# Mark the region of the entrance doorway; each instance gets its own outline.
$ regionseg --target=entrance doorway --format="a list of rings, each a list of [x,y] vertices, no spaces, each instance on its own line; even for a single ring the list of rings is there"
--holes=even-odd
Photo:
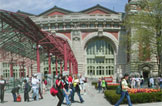
[[[148,71],[143,71],[143,75],[144,79],[148,79],[149,73]]]
[[[114,52],[115,52],[113,43],[109,39],[102,37],[98,37],[93,39],[92,39],[87,43],[86,48],[87,65],[87,72],[86,72],[88,76],[92,77],[96,77],[113,76],[114,74],[114,65],[115,61],[114,57],[115,59]]]

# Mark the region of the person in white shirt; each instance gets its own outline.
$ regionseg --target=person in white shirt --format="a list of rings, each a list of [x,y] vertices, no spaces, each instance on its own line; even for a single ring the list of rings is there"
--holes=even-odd
[[[34,74],[34,75],[31,82],[32,83],[32,87],[33,93],[32,99],[35,100],[34,98],[36,97],[36,100],[39,100],[39,81],[36,74]]]
[[[81,92],[82,92],[86,93],[84,92],[85,90],[84,83],[85,79],[81,74],[80,76],[80,80],[79,78],[80,82],[80,88]]]
[[[135,88],[136,80],[135,82],[135,78],[136,77],[132,76],[131,81],[131,88]]]
[[[152,77],[151,76],[149,80],[150,83],[150,87],[153,88],[154,88],[154,78]]]
[[[136,81],[137,87],[139,90],[140,86],[140,80],[139,76],[135,78],[137,79],[135,79]]]

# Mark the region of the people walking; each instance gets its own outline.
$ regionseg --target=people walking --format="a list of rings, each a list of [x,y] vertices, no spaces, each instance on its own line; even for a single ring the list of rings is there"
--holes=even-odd
[[[4,101],[4,95],[5,89],[6,81],[4,80],[2,75],[0,75],[0,95],[1,103],[5,102]]]
[[[57,96],[59,100],[58,104],[57,105],[57,106],[61,106],[63,102],[64,98],[63,91],[64,86],[62,80],[62,75],[58,75],[58,77],[56,81],[56,87],[58,90]]]
[[[68,98],[69,94],[68,96],[69,89],[68,76],[64,76],[63,78],[63,82],[64,86],[65,89],[63,89],[63,93],[65,98],[66,98],[66,102],[67,106],[70,106],[71,104],[70,100],[69,102],[69,96]]]
[[[42,90],[41,86],[42,82],[39,78],[39,94],[41,98],[42,99],[43,99]]]
[[[138,76],[135,78],[136,82],[136,86],[139,90],[140,86],[140,82],[141,84],[140,77]]]
[[[160,85],[160,89],[162,89],[162,76],[161,74],[159,80],[160,84],[158,85]]]
[[[76,75],[73,83],[74,89],[74,90],[77,94],[79,98],[81,103],[85,102],[84,101],[82,97],[81,97],[79,84],[79,80],[77,75]]]
[[[140,84],[141,88],[143,88],[144,80],[143,76],[141,76],[140,79]]]
[[[68,78],[69,88],[70,88],[69,91],[70,91],[69,100],[72,102],[74,102],[74,92],[75,94],[73,83],[73,78],[71,74],[70,74]]]
[[[127,79],[128,81],[129,75],[127,74],[125,74],[121,81],[121,89],[122,87],[121,95],[120,99],[119,99],[115,105],[115,106],[119,106],[119,105],[123,100],[125,96],[126,96],[126,97],[128,101],[128,105],[131,106],[132,106],[131,100],[128,92],[128,89],[130,89],[128,86]]]
[[[98,89],[99,94],[100,93],[102,89],[101,82],[101,78],[98,79],[98,85],[97,83]]]
[[[19,93],[20,85],[18,85],[18,86],[12,89],[11,92],[12,93],[14,102],[17,102],[17,99],[16,101],[17,97],[18,95],[19,97]]]
[[[149,80],[150,84],[150,87],[153,88],[154,88],[154,78],[151,76]]]
[[[32,86],[33,94],[32,99],[34,100],[36,100],[34,99],[39,100],[39,81],[36,74],[34,74],[31,82],[32,82]]]
[[[84,83],[85,79],[81,74],[79,79],[80,83],[79,81],[80,85],[80,89],[82,93],[83,92],[84,95],[85,93],[85,88]]]
[[[135,77],[133,75],[131,78],[131,88],[135,88],[136,82]]]
[[[106,89],[106,82],[104,78],[102,78],[102,83],[101,81],[103,92],[103,94]]]
[[[26,81],[28,80],[24,80],[24,85],[25,83],[24,90],[24,101],[30,102],[29,101],[29,96],[30,86],[28,82]]]

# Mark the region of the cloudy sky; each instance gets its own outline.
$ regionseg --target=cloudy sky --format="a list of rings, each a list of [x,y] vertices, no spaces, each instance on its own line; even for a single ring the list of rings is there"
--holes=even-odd
[[[73,11],[80,11],[89,8],[98,4],[99,4],[107,8],[114,10],[118,12],[124,12],[124,7],[128,0],[0,0],[0,9],[8,10],[11,11],[15,12],[19,10],[34,14],[39,14],[55,6],[55,5],[59,7]]]

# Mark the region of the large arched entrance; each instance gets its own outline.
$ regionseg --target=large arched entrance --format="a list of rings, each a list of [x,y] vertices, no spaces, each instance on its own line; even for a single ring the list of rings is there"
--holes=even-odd
[[[113,76],[114,74],[114,65],[115,61],[114,54],[114,46],[111,40],[105,37],[96,37],[92,39],[86,44],[85,50],[86,48],[86,57],[87,69],[86,74],[87,76],[96,77],[103,77],[108,76],[106,77]]]

